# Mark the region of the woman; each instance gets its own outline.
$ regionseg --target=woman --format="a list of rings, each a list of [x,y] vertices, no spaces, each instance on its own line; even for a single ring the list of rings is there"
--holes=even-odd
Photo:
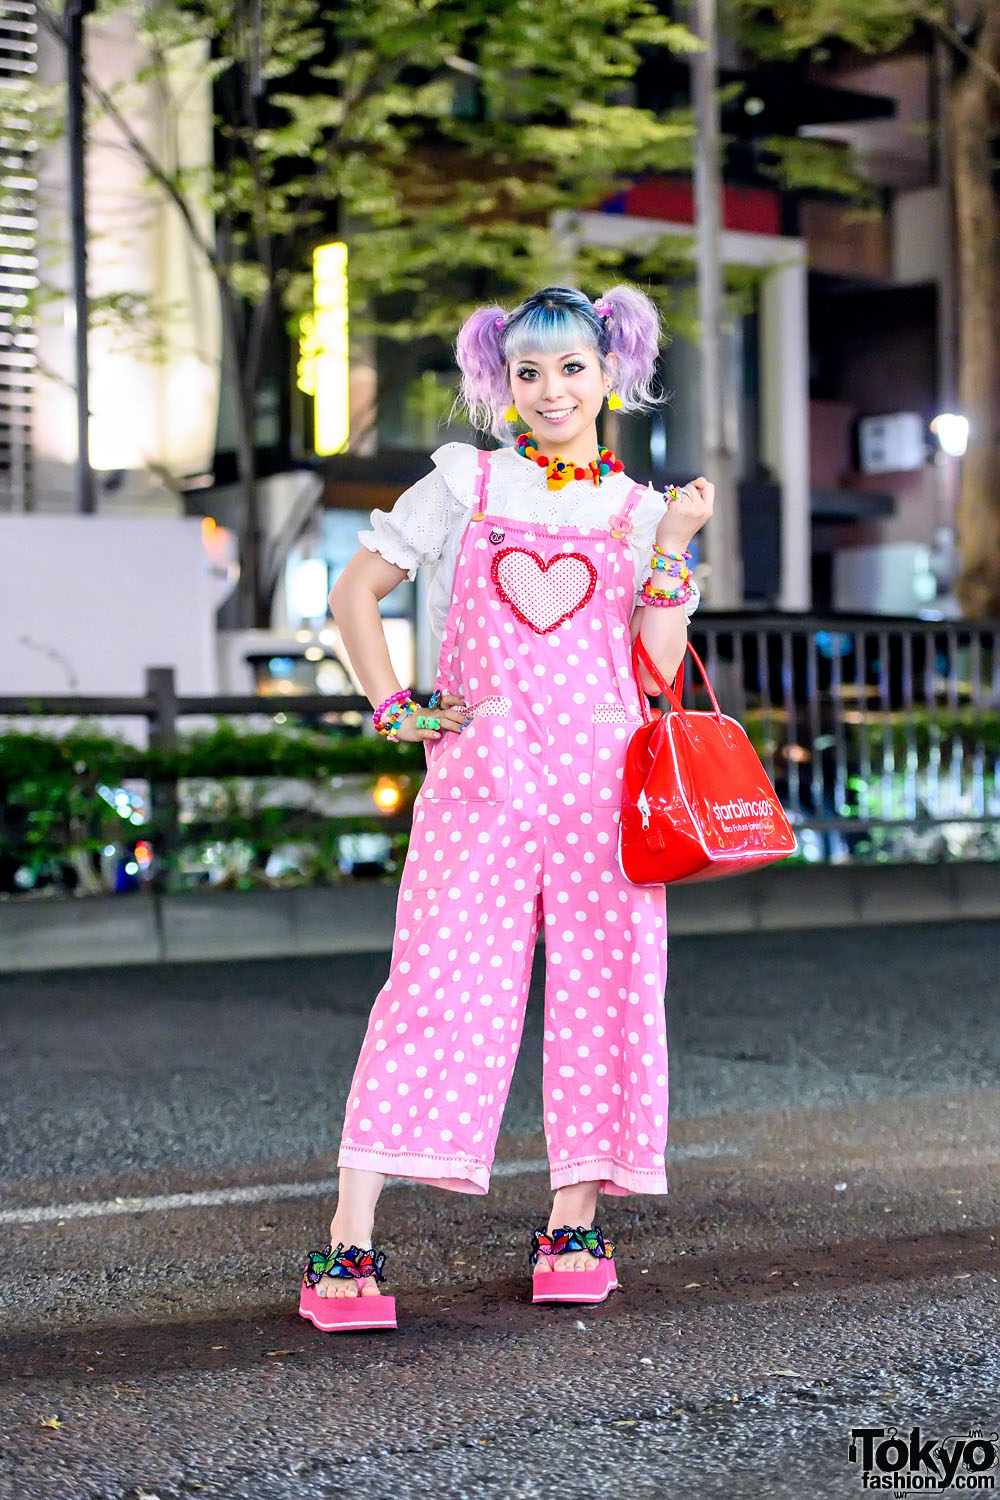
[[[685,652],[687,621],[699,598],[687,567],[687,544],[711,514],[714,488],[704,477],[666,496],[630,480],[610,450],[598,448],[596,420],[604,401],[627,412],[648,409],[660,335],[659,314],[644,293],[620,285],[593,304],[575,288],[545,287],[512,310],[480,308],[463,324],[456,345],[464,403],[475,426],[504,438],[519,417],[531,426],[515,445],[492,452],[450,442],[431,455],[435,470],[404,493],[389,514],[379,512],[331,594],[331,606],[355,672],[375,708],[374,726],[391,739],[424,740],[429,769],[414,806],[412,835],[401,881],[390,973],[374,1004],[349,1096],[339,1155],[340,1186],[327,1249],[307,1261],[299,1311],[324,1330],[396,1325],[394,1299],[379,1292],[385,1257],[372,1240],[376,1204],[387,1174],[457,1191],[484,1194],[521,1032],[536,936],[546,922],[544,1120],[554,1197],[547,1227],[533,1234],[534,1300],[601,1301],[617,1283],[612,1248],[594,1222],[598,1194],[666,1193],[667,1045],[664,1006],[667,944],[664,888],[631,886],[617,864],[621,770],[629,734],[642,721],[638,693],[660,691],[644,669],[635,683],[630,650],[636,632],[666,678],[672,678]],[[437,565],[427,605],[443,644],[429,714],[395,678],[381,625],[378,601],[420,565]]]

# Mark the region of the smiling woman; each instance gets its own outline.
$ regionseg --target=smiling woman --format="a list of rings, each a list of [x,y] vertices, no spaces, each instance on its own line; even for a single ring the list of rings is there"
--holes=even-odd
[[[604,401],[623,412],[643,411],[658,404],[653,389],[662,328],[659,313],[649,298],[637,289],[619,284],[593,303],[576,288],[551,286],[529,296],[509,314],[498,308],[482,308],[466,321],[456,340],[456,353],[463,376],[458,402],[468,408],[472,421],[503,439],[519,416],[532,427],[517,438],[516,450],[545,470],[548,489],[561,490],[573,480],[596,484],[624,467],[609,449],[598,449],[597,419]],[[686,566],[688,543],[713,512],[714,487],[701,476],[682,491],[670,490],[656,530],[650,579],[635,602],[643,605],[697,604],[699,594]],[[670,608],[637,611],[630,624],[633,638],[642,628],[643,644],[667,680],[673,679],[686,647],[686,614]],[[639,666],[639,685],[650,695],[660,690],[644,666]]]
[[[519,415],[547,423],[543,430],[559,438],[561,448],[581,438],[595,419],[606,394],[611,405],[626,411],[648,410],[657,404],[652,394],[662,323],[653,302],[637,289],[622,285],[610,289],[596,304],[575,288],[555,286],[535,292],[508,315],[501,307],[482,308],[467,321],[457,337],[456,354],[463,378],[456,404],[468,407],[473,424],[503,441]],[[589,418],[580,421],[581,396],[588,398]]]
[[[509,361],[509,375],[514,407],[521,417],[539,430],[540,442],[547,442],[547,435],[559,444],[559,454],[567,461],[586,470],[593,457],[596,446],[596,418],[611,387],[611,377],[604,373],[598,351],[592,350],[568,354],[536,354],[532,360]]]
[[[326,1250],[309,1256],[299,1310],[323,1330],[396,1325],[380,1289],[384,1258],[372,1238],[376,1202],[389,1174],[462,1193],[485,1194],[519,1042],[537,937],[546,923],[543,1115],[554,1196],[548,1225],[535,1230],[531,1260],[535,1301],[602,1302],[617,1284],[611,1250],[594,1221],[598,1195],[664,1194],[667,1120],[666,915],[663,887],[630,885],[616,858],[627,737],[644,718],[629,651],[638,616],[649,655],[670,677],[685,649],[687,616],[698,604],[685,561],[687,544],[711,511],[711,484],[698,480],[674,499],[630,478],[609,448],[598,448],[596,421],[605,397],[627,412],[651,406],[661,324],[654,305],[636,288],[614,287],[595,304],[575,288],[550,287],[532,295],[509,315],[497,306],[479,308],[463,323],[456,345],[464,403],[477,427],[502,441],[497,450],[450,442],[433,453],[434,470],[404,492],[389,515],[378,512],[330,597],[345,648],[388,738],[424,742],[429,770],[414,806],[412,832],[401,880],[391,970],[374,1003],[348,1098],[338,1156],[340,1190]],[[429,713],[394,679],[380,623],[378,599],[423,564],[435,565],[427,609],[443,634]],[[509,427],[520,415],[532,426],[512,445]]]

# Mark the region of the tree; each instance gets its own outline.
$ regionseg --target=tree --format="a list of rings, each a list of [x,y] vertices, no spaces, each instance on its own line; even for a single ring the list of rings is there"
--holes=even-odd
[[[1000,7],[995,0],[971,0],[959,9],[943,0],[784,0],[733,0],[751,45],[764,56],[798,56],[834,39],[864,52],[889,53],[921,27],[944,40],[952,56],[951,83],[944,106],[944,144],[950,152],[958,256],[958,401],[969,422],[969,447],[962,465],[957,517],[957,537],[960,565],[957,593],[963,612],[971,618],[1000,618],[1000,203],[997,192],[996,144],[1000,127]]]
[[[547,222],[553,209],[590,206],[636,172],[669,170],[689,164],[691,125],[686,112],[661,117],[630,105],[621,92],[645,55],[660,48],[682,53],[694,46],[687,29],[663,19],[652,0],[570,0],[558,7],[535,6],[526,0],[352,0],[329,6],[306,0],[273,0],[264,6],[220,0],[168,5],[156,0],[102,0],[89,26],[128,17],[147,59],[141,73],[110,84],[85,76],[92,118],[108,123],[145,171],[150,191],[174,206],[217,287],[237,435],[236,452],[243,515],[241,599],[244,623],[264,625],[269,619],[270,589],[263,573],[254,417],[264,355],[283,318],[294,332],[309,309],[312,281],[304,269],[311,245],[332,230],[351,244],[352,331],[408,338],[422,334],[452,335],[466,308],[456,304],[456,290],[469,276],[515,297],[553,277],[560,259]],[[199,169],[180,168],[137,129],[129,104],[134,86],[152,84],[175,120],[185,106],[175,93],[171,60],[191,46],[202,46],[214,89],[216,158]],[[407,294],[407,315],[389,318],[378,310],[392,291]],[[51,35],[66,45],[62,16],[41,2],[40,13]],[[591,251],[584,271],[613,266],[614,253]]]

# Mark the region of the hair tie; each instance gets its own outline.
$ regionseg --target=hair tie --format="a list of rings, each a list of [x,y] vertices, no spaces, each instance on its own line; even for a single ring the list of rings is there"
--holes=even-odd
[[[603,297],[593,304],[596,314],[600,317],[604,318],[610,315],[613,310],[612,304],[607,299]]]
[[[495,326],[498,330],[502,330],[506,321],[506,316],[499,316],[494,319]]]

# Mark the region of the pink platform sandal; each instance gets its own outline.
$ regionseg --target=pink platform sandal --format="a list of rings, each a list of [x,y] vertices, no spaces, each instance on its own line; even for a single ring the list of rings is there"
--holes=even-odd
[[[615,1244],[605,1241],[600,1229],[564,1226],[549,1233],[538,1229],[534,1231],[531,1262],[534,1267],[538,1264],[540,1254],[549,1257],[553,1264],[548,1273],[533,1272],[533,1302],[599,1303],[605,1301],[612,1290],[619,1286],[613,1256]],[[599,1259],[592,1269],[581,1271],[555,1269],[555,1257],[564,1252],[586,1250]]]
[[[360,1291],[353,1297],[326,1297],[319,1294],[317,1286],[322,1276],[351,1276],[359,1280],[372,1275],[378,1284],[383,1280],[384,1252],[355,1246],[346,1247],[341,1243],[334,1249],[328,1244],[324,1252],[311,1252],[305,1265],[298,1313],[324,1332],[397,1328],[394,1296],[363,1296]]]

